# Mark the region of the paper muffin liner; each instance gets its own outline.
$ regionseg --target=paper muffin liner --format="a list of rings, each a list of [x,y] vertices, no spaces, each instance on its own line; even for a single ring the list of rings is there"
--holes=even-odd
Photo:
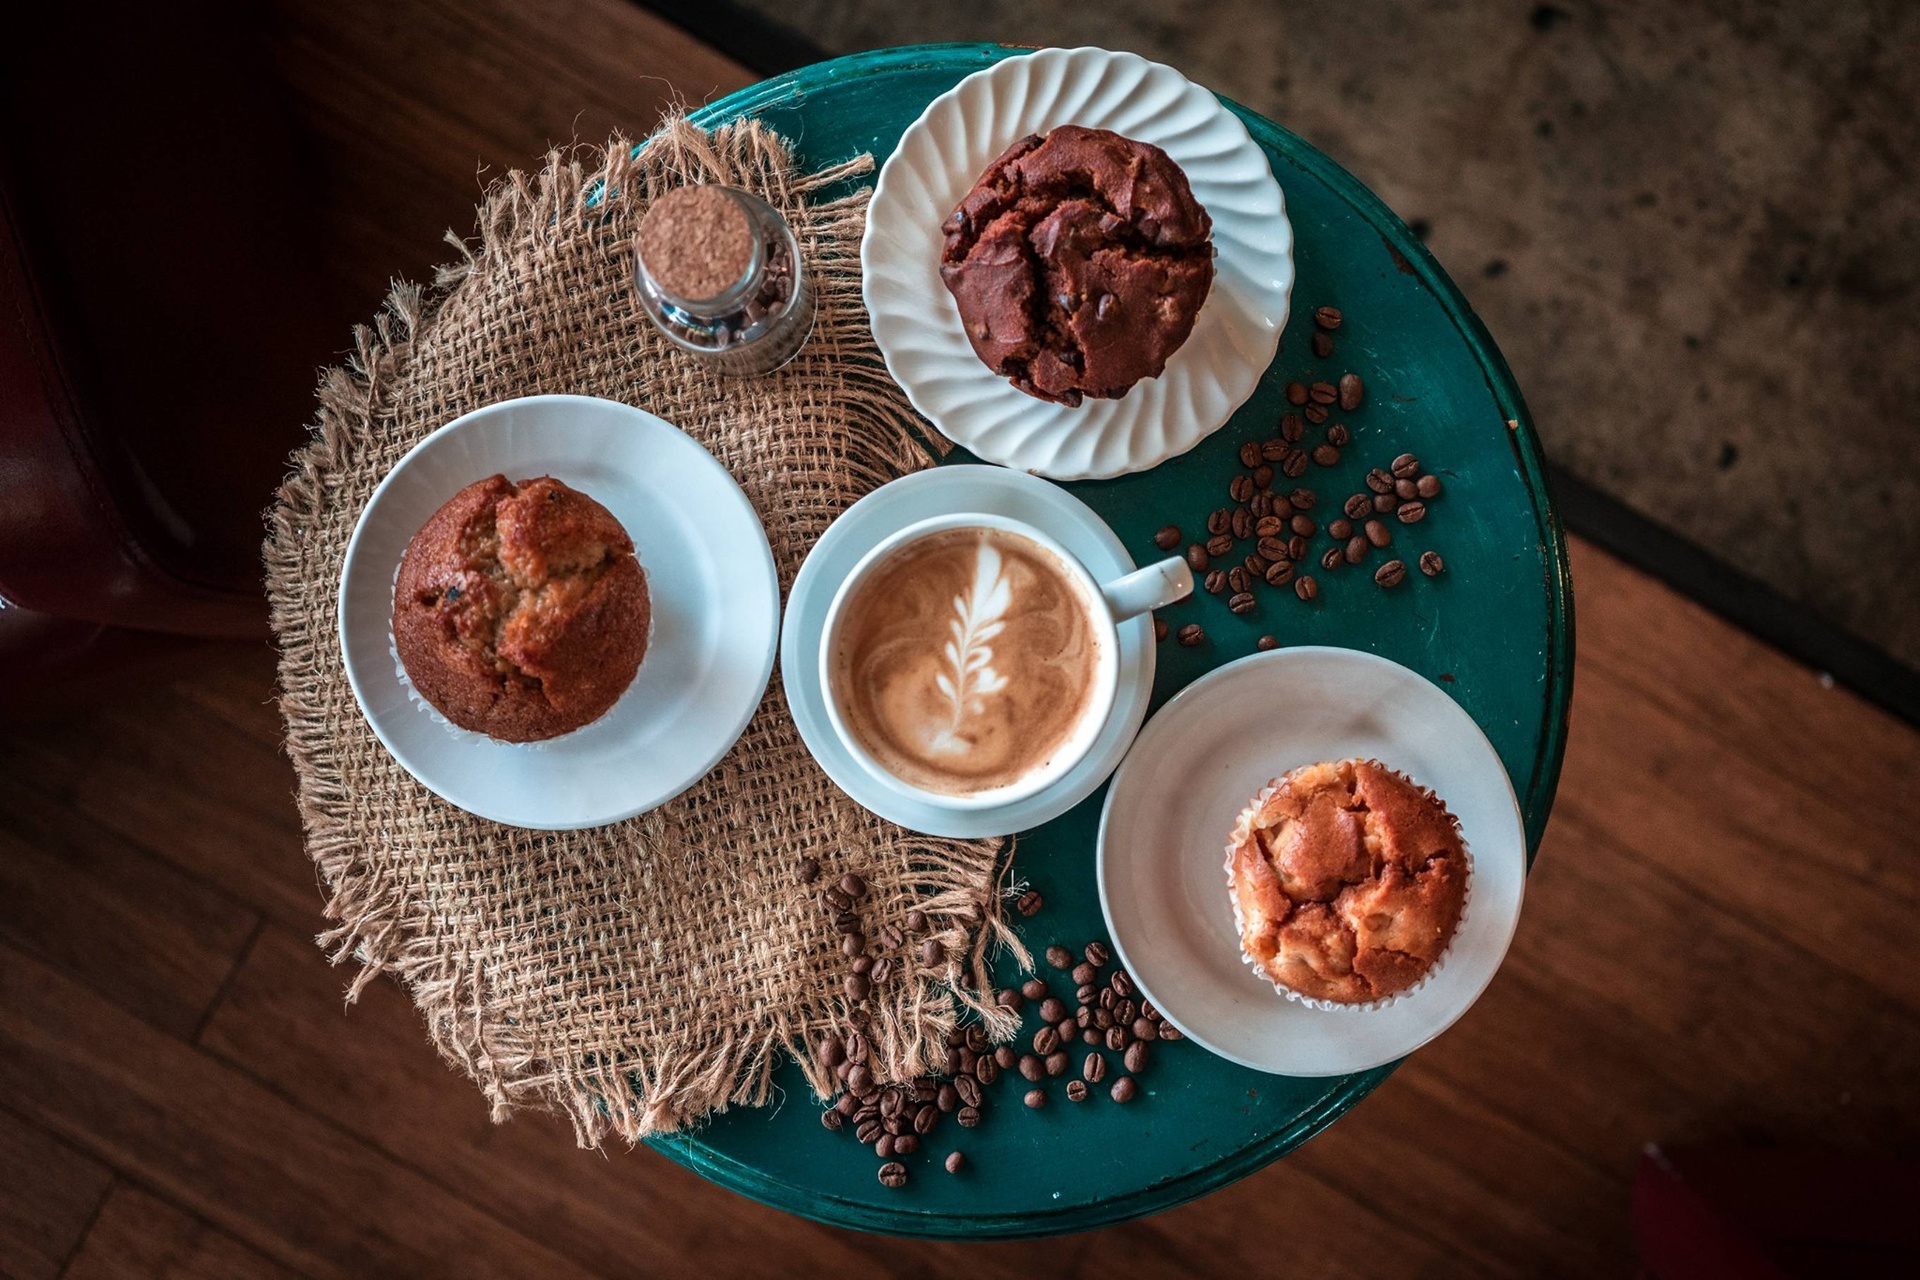
[[[1415,994],[1429,983],[1443,968],[1472,908],[1473,876],[1473,854],[1462,834],[1461,845],[1465,860],[1466,880],[1460,914],[1444,948],[1422,976],[1408,988],[1378,1000],[1356,1003],[1332,1001],[1300,994],[1272,977],[1261,962],[1240,945],[1240,956],[1253,974],[1287,999],[1315,1010],[1344,1013],[1361,1013],[1384,1009]],[[1236,847],[1251,835],[1252,820],[1279,787],[1284,778],[1274,778],[1268,783],[1239,814],[1225,848],[1224,871],[1238,939],[1245,940],[1246,924],[1234,887],[1233,866]],[[1372,761],[1386,768],[1383,762]]]

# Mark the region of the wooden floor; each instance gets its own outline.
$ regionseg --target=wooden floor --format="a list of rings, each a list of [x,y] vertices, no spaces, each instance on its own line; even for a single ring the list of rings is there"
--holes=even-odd
[[[1915,1153],[1920,1130],[1920,736],[1588,546],[1574,546],[1580,642],[1573,729],[1563,785],[1510,960],[1474,1011],[1332,1129],[1283,1162],[1203,1201],[1143,1223],[1061,1240],[1006,1246],[915,1245],[805,1224],[716,1189],[647,1150],[582,1153],[558,1120],[532,1115],[494,1127],[476,1090],[440,1063],[402,992],[382,982],[344,1011],[344,980],[313,945],[323,897],[301,847],[265,645],[210,649],[167,678],[59,721],[0,735],[0,1273],[6,1276],[729,1275],[1628,1275],[1627,1184],[1643,1143],[1717,1140]],[[477,163],[523,162],[548,140],[644,127],[671,92],[698,99],[747,77],[617,0],[565,0],[534,21],[503,1],[404,5],[405,24],[373,0],[279,0],[274,42],[326,175],[319,189],[340,234],[330,258],[374,298],[387,271],[422,275],[442,225],[464,223]]]

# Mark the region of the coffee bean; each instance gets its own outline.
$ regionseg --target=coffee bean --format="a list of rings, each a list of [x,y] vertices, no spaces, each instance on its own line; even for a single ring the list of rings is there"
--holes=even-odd
[[[1270,563],[1267,559],[1256,552],[1248,555],[1242,563],[1250,578],[1256,578],[1264,575]]]
[[[909,911],[904,919],[908,933],[920,933],[926,930],[928,922],[925,912],[916,908]]]
[[[970,1073],[977,1058],[969,1049],[949,1047],[942,1061],[942,1068],[948,1074]]]
[[[861,877],[856,874],[849,872],[842,877],[838,884],[839,890],[850,898],[856,900],[864,895],[867,890],[867,884]]]
[[[1315,381],[1309,388],[1309,395],[1312,402],[1321,405],[1333,404],[1339,397],[1339,393],[1334,384],[1322,381]]]
[[[835,888],[830,888],[822,892],[822,900],[824,905],[830,912],[839,913],[846,913],[852,906],[852,898]]]
[[[1235,476],[1227,485],[1227,496],[1237,502],[1244,502],[1253,496],[1253,476]]]
[[[1306,422],[1303,415],[1299,413],[1287,413],[1280,419],[1279,429],[1282,440],[1289,446],[1299,443],[1304,436]],[[1269,457],[1267,461],[1279,461],[1277,457]],[[1288,450],[1283,449],[1281,454],[1282,458]]]
[[[798,867],[798,878],[801,883],[811,883],[819,876],[821,868],[817,860],[809,857],[802,859]]]
[[[966,1047],[977,1054],[982,1054],[988,1052],[989,1044],[984,1027],[979,1024],[973,1024],[966,1029],[965,1040]]]
[[[850,1067],[846,1081],[849,1091],[858,1096],[865,1097],[872,1093],[875,1084],[870,1070],[865,1064],[857,1064]]]
[[[1345,514],[1351,519],[1362,520],[1372,511],[1372,502],[1369,494],[1356,494],[1349,497],[1346,501],[1343,508]]]
[[[1304,475],[1308,469],[1309,461],[1308,455],[1304,452],[1296,449],[1290,452],[1281,463],[1281,472],[1289,478],[1297,479]]]
[[[1117,1024],[1130,1029],[1130,1025],[1138,1015],[1137,1004],[1132,998],[1121,998],[1116,1001],[1113,1011]]]
[[[1288,497],[1292,506],[1303,512],[1313,509],[1317,502],[1317,493],[1310,488],[1300,487],[1292,490]]]
[[[1000,1070],[993,1057],[984,1056],[979,1058],[975,1065],[974,1077],[981,1086],[990,1086],[999,1078]]]
[[[1317,598],[1318,592],[1317,584],[1311,576],[1304,575],[1295,579],[1294,588],[1296,594],[1302,601],[1311,601]]]
[[[1236,595],[1247,591],[1251,580],[1251,575],[1243,564],[1235,567],[1228,572],[1228,586]]]
[[[1365,483],[1370,490],[1376,494],[1389,494],[1393,492],[1394,486],[1394,477],[1384,469],[1375,468],[1368,471],[1365,477]]]
[[[1369,553],[1371,544],[1365,536],[1358,534],[1349,536],[1342,550],[1342,557],[1345,563],[1356,565],[1363,563]]]
[[[1324,423],[1328,420],[1330,413],[1328,407],[1318,404],[1310,404],[1302,411],[1307,422],[1316,425]]]
[[[1136,988],[1129,974],[1123,969],[1115,971],[1110,980],[1110,985],[1119,999],[1131,998],[1135,994]]]
[[[896,1155],[911,1155],[918,1151],[920,1144],[919,1136],[911,1131],[896,1137],[894,1149]]]
[[[1403,561],[1395,559],[1384,563],[1374,574],[1374,581],[1381,586],[1389,588],[1399,585],[1405,579],[1406,569]]]
[[[855,1135],[857,1140],[865,1145],[872,1145],[885,1135],[883,1127],[878,1119],[874,1118],[860,1123],[856,1126]]]
[[[1304,535],[1295,534],[1287,543],[1288,558],[1297,562],[1305,559],[1308,552],[1308,538]]]
[[[1036,890],[1029,890],[1017,900],[1016,907],[1020,915],[1024,917],[1031,917],[1038,913],[1044,906],[1043,896]]]
[[[1112,1051],[1118,1052],[1124,1050],[1130,1038],[1130,1034],[1127,1029],[1118,1025],[1109,1027],[1105,1030],[1104,1041],[1107,1048]]]
[[[1257,602],[1254,596],[1248,592],[1242,592],[1230,598],[1228,606],[1231,612],[1237,615],[1243,615],[1254,611],[1257,607]]]
[[[935,1096],[935,1105],[940,1112],[949,1114],[956,1110],[959,1104],[959,1094],[955,1084],[942,1082],[938,1087]]]
[[[1157,531],[1153,540],[1156,546],[1163,551],[1171,550],[1179,545],[1182,536],[1179,527],[1170,524]]]
[[[1003,1070],[1013,1070],[1017,1063],[1019,1053],[1009,1045],[1003,1044],[995,1047],[992,1056],[998,1067]]]
[[[1088,999],[1089,1003],[1084,1003],[1077,1009],[1074,1020],[1076,1027],[1083,1029],[1091,1025],[1093,1020],[1093,1010],[1090,1003],[1092,998],[1091,989],[1087,988],[1089,992]]]
[[[945,1170],[951,1174],[958,1174],[965,1167],[966,1158],[961,1151],[955,1150],[947,1156],[944,1164]]]
[[[1169,633],[1169,625],[1165,620],[1156,616],[1153,620],[1153,624],[1156,642],[1164,641]]]
[[[1294,534],[1304,537],[1312,537],[1319,527],[1312,517],[1302,514],[1295,514],[1288,525]]]
[[[1110,1095],[1115,1102],[1124,1104],[1133,1101],[1138,1093],[1138,1085],[1131,1076],[1122,1076],[1114,1082],[1110,1090]]]
[[[1257,492],[1249,504],[1249,510],[1257,521],[1271,516],[1274,512],[1275,498],[1270,492]]]
[[[1328,535],[1332,538],[1340,541],[1344,541],[1352,536],[1354,531],[1352,521],[1343,517],[1330,521],[1327,526]]]
[[[1211,594],[1220,594],[1228,585],[1228,577],[1226,573],[1218,569],[1214,569],[1205,576],[1202,584],[1204,590]]]
[[[1148,1001],[1143,999],[1141,1003],[1141,1011],[1143,1016],[1157,1023],[1161,1021],[1162,1014]]]
[[[1206,545],[1206,549],[1210,556],[1218,557],[1227,555],[1232,550],[1234,541],[1230,534],[1223,534],[1211,538]]]
[[[1277,516],[1270,515],[1256,522],[1255,533],[1261,539],[1269,538],[1281,532],[1286,527],[1286,521]]]
[[[884,1091],[880,1097],[879,1110],[883,1118],[891,1118],[899,1114],[904,1104],[904,1096],[896,1090],[891,1088]]]
[[[1311,337],[1311,348],[1315,356],[1323,359],[1332,356],[1334,345],[1332,338],[1324,332],[1315,332]]]
[[[1102,989],[1097,1000],[1097,1007],[1110,1013],[1120,997],[1109,987]],[[1110,1025],[1110,1021],[1103,1021],[1099,1024],[1103,1028]]]
[[[920,1106],[914,1117],[913,1124],[916,1133],[923,1136],[931,1132],[939,1122],[941,1110],[935,1102]],[[1129,1063],[1129,1070],[1138,1070]]]
[[[1089,1083],[1100,1083],[1106,1075],[1107,1065],[1105,1058],[1096,1051],[1085,1056],[1082,1067],[1082,1076]]]
[[[1386,525],[1378,519],[1369,519],[1364,526],[1364,531],[1368,540],[1373,546],[1383,548],[1391,544],[1392,536]]]
[[[1404,524],[1414,524],[1423,519],[1427,512],[1426,504],[1418,499],[1401,503],[1395,514],[1398,520]]]
[[[1179,1029],[1169,1022],[1162,1020],[1159,1026],[1159,1039],[1163,1041],[1179,1041],[1185,1039],[1185,1035]]]
[[[1076,1034],[1078,1029],[1075,1019],[1069,1016],[1061,1019],[1055,1024],[1055,1028],[1059,1035],[1062,1043],[1070,1043]]]
[[[1278,587],[1286,585],[1292,578],[1295,571],[1293,563],[1289,560],[1276,560],[1269,567],[1264,576],[1265,582],[1271,586]],[[1270,645],[1263,643],[1273,637],[1262,636],[1261,648],[1277,648],[1277,641]]]
[[[1206,527],[1210,535],[1216,535],[1227,532],[1230,528],[1231,514],[1229,508],[1220,508],[1210,513],[1207,518]]]
[[[1084,985],[1095,982],[1098,976],[1098,967],[1090,960],[1075,967],[1070,975],[1077,985]]]
[[[897,1189],[904,1186],[908,1180],[908,1172],[904,1164],[893,1160],[881,1166],[878,1176],[881,1183],[891,1189]]]
[[[1047,1024],[1035,1032],[1031,1042],[1035,1053],[1043,1057],[1056,1051],[1059,1043],[1059,1036],[1055,1027]]]
[[[1022,995],[1028,1000],[1035,1001],[1044,1000],[1047,996],[1048,990],[1044,981],[1036,977],[1025,981],[1021,988]]]
[[[1107,965],[1112,958],[1109,948],[1101,942],[1096,940],[1087,944],[1083,951],[1086,962],[1098,968]]]
[[[1262,447],[1263,461],[1267,463],[1277,462],[1286,454],[1289,442],[1282,436],[1275,436],[1263,442]]]
[[[898,926],[890,924],[883,928],[881,935],[882,946],[890,950],[901,946],[905,939],[905,934]]]
[[[853,958],[850,968],[852,972],[858,974],[868,974],[874,962],[871,956],[860,955]]]
[[[1143,1014],[1135,1019],[1130,1030],[1137,1040],[1149,1042],[1157,1038],[1157,1023]]]
[[[1336,422],[1329,425],[1326,434],[1327,443],[1338,448],[1343,448],[1349,444],[1351,439],[1351,431],[1345,424]]]
[[[1145,1070],[1149,1057],[1149,1045],[1141,1040],[1136,1040],[1125,1049],[1123,1062],[1127,1072],[1137,1075]]]
[[[1089,1096],[1089,1090],[1085,1081],[1076,1079],[1068,1082],[1065,1088],[1065,1093],[1068,1100],[1076,1103],[1084,1101]]]
[[[1056,1024],[1069,1016],[1065,1002],[1055,996],[1049,995],[1041,1004],[1040,1015],[1044,1020]]]
[[[846,1059],[851,1063],[860,1064],[868,1061],[870,1054],[869,1042],[862,1033],[855,1031],[848,1035],[845,1042]]]
[[[1372,505],[1375,512],[1379,514],[1387,514],[1393,512],[1400,502],[1396,494],[1390,493],[1377,494],[1373,499]]]
[[[866,999],[871,992],[871,983],[867,976],[858,972],[848,974],[844,981],[844,990],[849,1000],[858,1001]]]
[[[1269,561],[1277,561],[1289,558],[1287,543],[1276,536],[1260,538],[1256,544],[1256,552]]]
[[[1240,446],[1239,457],[1242,465],[1249,469],[1259,465],[1261,458],[1261,448],[1258,441],[1247,441]]]
[[[1273,467],[1264,463],[1260,466],[1255,468],[1251,473],[1256,490],[1266,489],[1271,487],[1274,477]]]
[[[981,1113],[976,1104],[962,1107],[956,1115],[956,1122],[964,1128],[970,1128],[977,1127],[981,1121]]]
[[[882,957],[873,964],[870,975],[872,981],[877,984],[884,984],[889,981],[893,973],[894,963],[890,957]]]
[[[921,946],[921,957],[923,965],[930,967],[938,967],[945,961],[945,946],[938,938],[928,938]]]
[[[1340,546],[1332,546],[1323,551],[1319,563],[1323,570],[1331,572],[1337,569],[1344,561],[1344,552]]]
[[[1390,473],[1396,478],[1416,478],[1421,470],[1420,462],[1416,456],[1410,453],[1403,453],[1395,458],[1389,465]]]
[[[978,1107],[983,1096],[980,1082],[971,1075],[956,1076],[952,1086],[961,1104],[967,1107]]]
[[[1052,1077],[1057,1077],[1065,1075],[1070,1065],[1069,1055],[1063,1050],[1059,1050],[1046,1057],[1044,1064],[1047,1076]]]
[[[1363,401],[1365,393],[1364,382],[1358,374],[1349,372],[1342,375],[1338,384],[1338,402],[1342,410],[1350,412],[1358,409]]]
[[[821,1121],[824,1127],[831,1131],[838,1131],[842,1129],[845,1119],[841,1112],[830,1108],[822,1112]]]
[[[1445,572],[1445,563],[1441,556],[1436,552],[1430,550],[1422,553],[1419,559],[1419,566],[1423,573],[1430,577],[1439,575]]]
[[[1250,510],[1246,507],[1239,507],[1233,512],[1228,530],[1236,539],[1243,540],[1251,537],[1255,520]]]
[[[815,1047],[816,1061],[824,1068],[831,1069],[840,1065],[846,1061],[844,1042],[836,1035],[829,1034],[820,1038]]]
[[[1410,479],[1395,479],[1394,489],[1395,495],[1404,502],[1416,498],[1418,493],[1417,483]]]
[[[1191,570],[1195,572],[1203,572],[1207,570],[1210,562],[1209,554],[1203,545],[1196,543],[1190,545],[1186,552],[1186,558]]]
[[[1181,628],[1178,634],[1178,643],[1184,647],[1196,647],[1203,643],[1205,639],[1204,629],[1198,624],[1187,624]]]
[[[1344,317],[1338,309],[1331,306],[1323,306],[1316,309],[1314,313],[1314,321],[1319,328],[1326,331],[1338,330]]]
[[[1081,1032],[1083,1043],[1097,1047],[1104,1042],[1104,1034],[1095,1027],[1088,1027]]]
[[[1018,1062],[1018,1069],[1020,1074],[1029,1081],[1038,1081],[1044,1077],[1044,1065],[1039,1057],[1033,1054],[1020,1055]]]
[[[1040,1109],[1044,1107],[1046,1102],[1046,1095],[1043,1089],[1036,1088],[1026,1092],[1023,1100],[1025,1105],[1031,1109]]]
[[[1285,397],[1289,403],[1298,406],[1307,404],[1309,396],[1309,391],[1306,385],[1297,381],[1293,381],[1286,384],[1284,391]]]
[[[1275,650],[1280,646],[1277,638],[1271,635],[1261,635],[1256,642],[1256,648],[1261,651],[1270,651]],[[1275,583],[1276,587],[1282,583]],[[1292,566],[1288,566],[1290,571]]]
[[[1442,483],[1438,477],[1430,474],[1420,476],[1416,482],[1416,492],[1419,497],[1429,499],[1439,496],[1442,492]]]
[[[1340,449],[1330,444],[1322,444],[1313,449],[1311,455],[1313,462],[1322,467],[1332,467],[1339,464],[1341,457]]]
[[[859,932],[862,926],[857,913],[849,911],[836,916],[833,922],[833,926],[837,932],[844,934]]]

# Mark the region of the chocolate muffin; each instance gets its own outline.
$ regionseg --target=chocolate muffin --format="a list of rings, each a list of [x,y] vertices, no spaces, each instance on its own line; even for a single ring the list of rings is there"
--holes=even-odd
[[[516,484],[497,474],[462,489],[433,515],[409,543],[395,585],[393,633],[399,655],[415,688],[452,723],[505,741],[524,742],[551,738],[586,725],[606,712],[631,683],[648,645],[650,602],[646,578],[623,526],[601,503],[549,476]]]
[[[1468,882],[1468,858],[1456,821],[1437,797],[1375,760],[1345,760],[1304,766],[1284,776],[1243,812],[1232,836],[1228,868],[1244,952],[1275,984],[1300,995],[1334,1003],[1357,1004],[1381,1000],[1417,984],[1442,957],[1461,918]]]
[[[941,277],[956,301],[970,342],[982,361],[1028,395],[1076,406],[1086,397],[1120,398],[1141,378],[1157,377],[1190,333],[1213,280],[1211,221],[1179,167],[1159,148],[1103,130],[1066,126],[1022,139],[992,164],[946,222]]]

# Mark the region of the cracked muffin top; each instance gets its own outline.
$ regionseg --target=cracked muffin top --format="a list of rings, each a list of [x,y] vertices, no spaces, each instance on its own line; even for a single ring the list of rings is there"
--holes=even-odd
[[[462,489],[433,515],[409,543],[395,585],[393,628],[396,647],[414,688],[455,725],[510,742],[536,741],[571,732],[603,715],[631,683],[647,647],[650,617],[648,584],[623,526],[601,503],[549,476],[517,483],[499,474]]]
[[[1418,983],[1444,954],[1461,916],[1468,878],[1467,854],[1455,819],[1436,796],[1377,761],[1355,759],[1306,765],[1277,780],[1270,795],[1243,810],[1231,840],[1229,872],[1245,952],[1272,981],[1302,996],[1340,1003],[1364,1003],[1386,998]]]
[[[1214,278],[1211,221],[1179,167],[1159,148],[1104,130],[1065,126],[1018,141],[989,167],[944,225],[941,277],[956,301],[970,342],[982,361],[1028,395],[1076,406],[1086,397],[1120,398],[1140,379],[1157,377],[1189,335]]]

